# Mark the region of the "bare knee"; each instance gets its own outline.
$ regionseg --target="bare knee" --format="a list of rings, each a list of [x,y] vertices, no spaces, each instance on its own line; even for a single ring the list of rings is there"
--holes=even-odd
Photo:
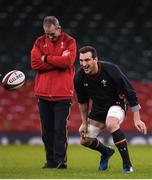
[[[113,117],[109,117],[106,121],[106,127],[108,131],[112,133],[113,132],[120,128],[119,124],[119,120],[117,118]]]
[[[92,138],[86,137],[84,138],[80,137],[80,144],[84,146],[87,146],[91,144],[92,140]]]

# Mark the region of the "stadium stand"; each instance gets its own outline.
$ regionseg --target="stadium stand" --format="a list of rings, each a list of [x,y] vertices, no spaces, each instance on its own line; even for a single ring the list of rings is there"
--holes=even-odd
[[[33,81],[28,80],[26,83],[23,87],[15,91],[8,91],[4,90],[1,86],[0,91],[0,100],[1,98],[0,105],[0,132],[7,132],[11,131],[16,132],[24,132],[28,131],[35,132],[40,132],[39,116],[38,112],[36,99],[33,92],[33,88],[34,84]],[[137,91],[142,107],[141,113],[141,117],[145,122],[147,125],[149,133],[152,129],[151,114],[152,116],[151,108],[152,110],[152,83],[147,84],[134,81],[133,80],[133,85]],[[69,129],[71,133],[75,133],[77,132],[81,122],[80,119],[80,115],[77,104],[76,97],[74,97],[73,100],[72,112],[70,118],[70,120],[68,124]],[[122,127],[126,132],[130,132],[135,131],[135,128],[133,124],[131,111],[130,113],[130,110],[126,119],[122,126]]]
[[[77,40],[78,44],[78,48],[84,45],[92,45],[96,47],[99,53],[99,57],[104,60],[108,59],[113,62],[119,65],[132,81],[138,93],[142,106],[142,118],[147,124],[149,131],[152,130],[152,125],[150,117],[152,116],[151,107],[152,109],[152,61],[152,51],[151,47],[152,43],[152,39],[151,35],[152,27],[151,12],[152,4],[151,0],[122,0],[94,0],[96,1],[89,0],[85,1],[75,0],[70,1],[66,0],[57,0],[53,1],[45,0],[33,0],[29,1],[19,0],[12,1],[4,0],[0,0],[0,27],[1,31],[0,36],[1,41],[0,46],[0,73],[3,75],[14,69],[22,70],[26,75],[27,80],[25,86],[16,91],[8,92],[1,87],[0,88],[0,131],[40,131],[36,102],[33,92],[33,81],[35,73],[31,70],[30,63],[30,51],[35,38],[43,33],[42,26],[42,22],[45,15],[54,15],[59,18],[65,31],[73,35]],[[71,132],[77,132],[80,122],[80,117],[75,97],[69,127]],[[128,116],[127,123],[123,123],[123,128],[127,131],[135,131],[131,119],[131,115]],[[76,68],[79,66],[77,59]]]

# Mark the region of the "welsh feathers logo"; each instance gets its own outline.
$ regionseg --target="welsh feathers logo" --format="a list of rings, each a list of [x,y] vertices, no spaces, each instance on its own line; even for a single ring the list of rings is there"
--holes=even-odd
[[[103,79],[101,82],[101,85],[102,83],[105,88],[107,85],[107,81]]]

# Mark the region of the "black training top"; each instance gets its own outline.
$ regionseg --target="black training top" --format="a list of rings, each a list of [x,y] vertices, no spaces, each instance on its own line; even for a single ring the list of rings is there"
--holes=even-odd
[[[77,95],[78,101],[81,104],[87,103],[91,98],[93,102],[93,103],[99,106],[104,109],[108,109],[111,107],[110,106],[118,104],[123,101],[124,105],[126,103],[126,99],[129,104],[130,108],[138,105],[138,100],[136,94],[136,93],[128,79],[125,75],[119,68],[118,66],[109,62],[101,61],[98,62],[99,69],[98,74],[92,76],[85,74],[85,73],[82,67],[77,71],[74,80],[74,84]]]

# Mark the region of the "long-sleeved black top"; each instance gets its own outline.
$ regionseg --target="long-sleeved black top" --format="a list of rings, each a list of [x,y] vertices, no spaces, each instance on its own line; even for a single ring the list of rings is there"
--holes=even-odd
[[[125,74],[122,72],[118,66],[112,63],[103,61],[98,61],[99,70],[97,74],[94,76],[86,75],[82,67],[76,72],[74,80],[74,84],[77,95],[78,101],[81,104],[87,103],[91,98],[93,102],[94,103],[104,109],[105,109],[109,110],[110,106],[115,105],[120,102],[127,100],[130,107],[131,107],[132,111],[137,111],[140,109],[140,105],[139,105],[137,96],[135,91]]]

